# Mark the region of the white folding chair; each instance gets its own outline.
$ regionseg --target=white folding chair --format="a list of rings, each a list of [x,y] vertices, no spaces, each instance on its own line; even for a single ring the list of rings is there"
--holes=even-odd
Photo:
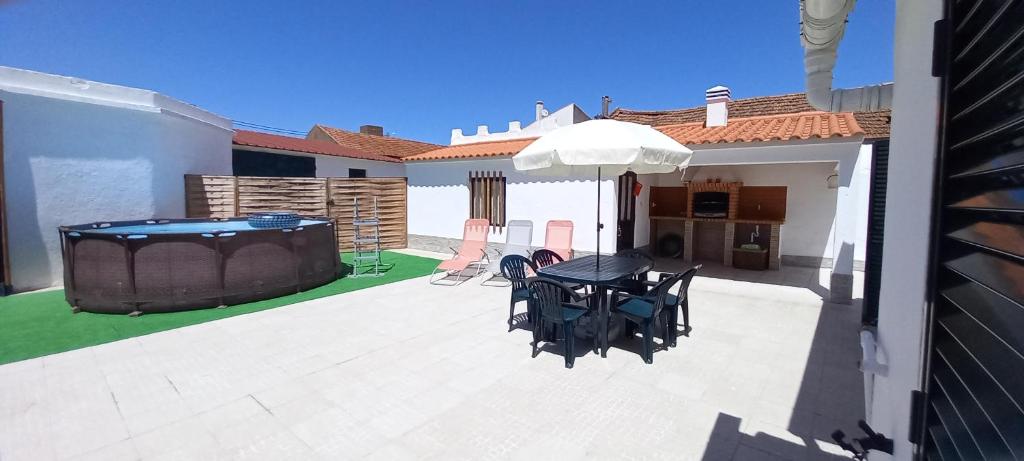
[[[513,220],[508,222],[506,229],[506,240],[504,248],[501,250],[499,256],[491,261],[487,269],[491,276],[484,279],[480,284],[485,284],[496,277],[501,275],[500,264],[501,259],[505,256],[516,254],[529,258],[533,231],[533,222],[529,220]],[[508,283],[503,283],[499,286],[508,286]]]

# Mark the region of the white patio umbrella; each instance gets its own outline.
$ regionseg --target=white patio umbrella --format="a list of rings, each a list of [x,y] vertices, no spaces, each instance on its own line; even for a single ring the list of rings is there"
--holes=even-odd
[[[533,174],[555,176],[587,176],[596,175],[598,184],[597,239],[598,265],[600,250],[600,232],[603,226],[600,221],[600,183],[602,173],[618,176],[628,171],[638,174],[667,173],[687,167],[692,151],[663,133],[644,125],[601,118],[559,128],[539,138],[513,157],[514,168]]]

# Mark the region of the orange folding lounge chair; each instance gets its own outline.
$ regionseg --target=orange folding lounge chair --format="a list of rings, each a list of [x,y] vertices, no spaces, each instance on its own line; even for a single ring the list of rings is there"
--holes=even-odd
[[[430,280],[430,284],[457,285],[480,274],[488,266],[483,261],[490,261],[486,251],[487,236],[490,222],[486,219],[470,219],[465,221],[463,242],[458,250],[452,249],[454,253],[453,257],[439,264],[432,274]],[[475,266],[476,272],[464,279],[463,275],[471,266]],[[448,279],[455,275],[455,281]],[[440,273],[441,277],[435,278]]]
[[[573,229],[573,222],[566,220],[552,220],[547,222],[544,248],[548,249],[556,253],[566,261],[572,259],[573,253],[572,249]]]

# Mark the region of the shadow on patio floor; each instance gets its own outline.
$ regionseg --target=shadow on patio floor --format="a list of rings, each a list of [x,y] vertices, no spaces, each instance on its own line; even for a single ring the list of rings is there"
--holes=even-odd
[[[678,258],[655,258],[655,270],[659,272],[680,272],[700,263],[702,267],[699,276],[710,278],[755,283],[764,283],[809,289],[823,299],[829,299],[829,289],[821,283],[819,276],[822,269],[809,267],[782,265],[779,270],[766,270],[762,271],[739,269],[725,266],[719,262],[697,261],[689,264]]]
[[[851,454],[840,449],[831,439],[831,433],[837,429],[842,430],[849,437],[865,436],[856,424],[858,420],[865,419],[863,375],[858,369],[859,357],[855,349],[841,345],[857,342],[861,299],[850,305],[823,303],[797,394],[788,399],[789,407],[783,405],[742,418],[725,413],[719,413],[702,459],[763,460],[785,459],[790,460],[826,460],[851,459]],[[786,395],[774,395],[773,399],[786,399]],[[768,390],[774,384],[768,383]]]
[[[738,373],[762,389],[761,400],[751,407],[735,406],[742,411],[734,411],[729,407],[743,396],[729,396],[728,383],[713,383],[725,391],[716,393],[717,400],[705,402],[719,409],[703,452],[704,460],[745,459],[850,459],[850,454],[843,451],[832,442],[830,435],[836,428],[844,431],[849,438],[864,436],[856,424],[859,419],[865,419],[863,374],[858,370],[861,298],[848,305],[829,303],[827,288],[819,284],[819,271],[812,268],[785,267],[780,271],[743,271],[710,264],[697,277],[704,280],[698,291],[691,290],[691,337],[683,336],[680,325],[677,349],[665,349],[661,344],[660,331],[656,331],[654,365],[644,365],[640,356],[641,338],[637,335],[625,335],[610,343],[612,351],[627,352],[640,369],[675,362],[672,351],[705,353],[707,341],[738,341],[761,337],[774,342],[792,342],[788,363],[785,356],[761,362],[765,372],[761,374]],[[770,317],[766,323],[748,322],[748,317],[758,317],[769,306],[788,306],[790,302],[806,302],[809,292],[823,298],[815,309],[814,327],[795,331],[807,333],[799,338],[788,338],[786,318]],[[763,299],[749,298],[751,302],[728,306],[718,304],[723,296],[747,300],[744,287],[730,284],[725,281],[787,286],[778,299],[765,304]],[[576,365],[586,360],[601,360],[592,353],[590,340],[576,339]],[[657,269],[675,271],[684,269],[682,261],[658,261]],[[561,356],[563,349],[560,343],[543,343],[542,353]],[[518,313],[514,325],[517,329],[530,330],[525,313]],[[806,315],[808,304],[801,304],[778,312]],[[678,370],[684,375],[700,370]],[[731,328],[728,336],[723,335],[723,328]],[[730,362],[736,358],[717,357]]]

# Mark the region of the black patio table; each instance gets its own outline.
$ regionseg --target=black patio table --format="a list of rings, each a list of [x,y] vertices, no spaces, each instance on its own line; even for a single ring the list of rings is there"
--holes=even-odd
[[[652,263],[644,259],[612,256],[601,256],[599,265],[597,255],[590,255],[555,264],[538,269],[538,275],[563,282],[590,285],[594,287],[598,297],[598,314],[599,320],[598,333],[600,340],[601,356],[606,357],[608,346],[608,324],[610,313],[610,308],[607,296],[608,287],[636,274],[654,269]]]

